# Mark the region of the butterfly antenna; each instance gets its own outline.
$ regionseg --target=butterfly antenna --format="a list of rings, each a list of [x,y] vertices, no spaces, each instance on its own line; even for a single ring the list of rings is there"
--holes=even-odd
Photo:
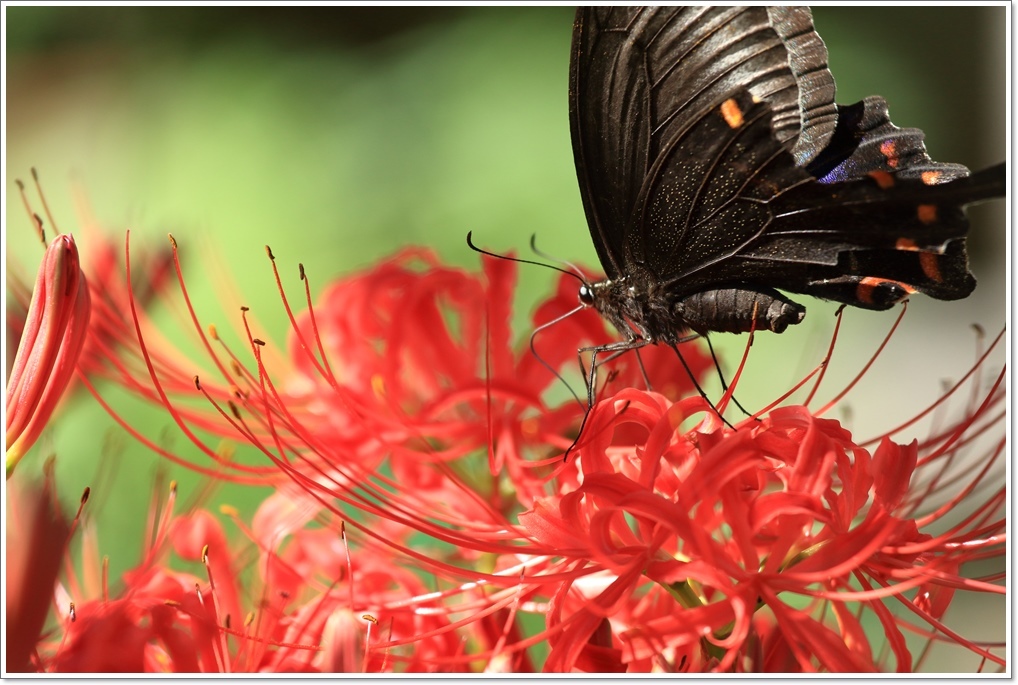
[[[728,392],[728,385],[726,381],[719,362],[712,345],[709,336],[703,335],[702,337],[707,344],[709,350],[716,370],[719,378],[722,385],[723,393]],[[744,408],[734,395],[733,391],[731,398],[735,405],[749,418],[754,416]]]
[[[550,261],[567,266],[577,276],[585,283],[587,283],[582,271],[577,266],[570,262],[565,260],[559,259],[539,249],[536,245],[536,234],[531,234],[530,245],[533,252],[539,256]]]
[[[503,255],[491,252],[478,247],[472,242],[472,231],[468,232],[466,240],[469,247],[474,251],[495,258],[518,263],[534,265],[552,269],[576,278],[585,284],[586,280],[579,274],[550,264]]]
[[[669,342],[669,346],[674,350],[698,393],[709,405],[724,424],[733,430],[737,429],[722,415],[708,397],[702,388],[699,384],[691,370],[680,351],[677,344]]]

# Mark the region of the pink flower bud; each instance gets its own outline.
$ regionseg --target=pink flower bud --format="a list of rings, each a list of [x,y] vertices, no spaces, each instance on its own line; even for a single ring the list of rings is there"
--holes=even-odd
[[[48,247],[35,284],[24,330],[7,387],[6,474],[8,479],[17,464],[39,436],[62,396],[75,371],[76,363],[85,341],[88,328],[90,309],[89,288],[80,267],[76,245],[71,235],[59,235]]]

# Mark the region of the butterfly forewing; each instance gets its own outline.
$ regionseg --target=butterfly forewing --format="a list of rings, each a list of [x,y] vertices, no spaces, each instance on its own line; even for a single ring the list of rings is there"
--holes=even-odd
[[[772,219],[766,203],[786,189],[811,180],[803,170],[795,166],[785,147],[772,138],[770,126],[770,109],[743,90],[693,123],[689,129],[676,136],[651,168],[632,223],[633,237],[629,242],[631,262],[644,266],[665,284],[678,283],[685,291],[729,279],[725,260],[743,250],[764,232]]]
[[[782,10],[774,21],[766,8],[724,7],[603,8],[581,8],[576,23],[571,72],[571,120],[575,157],[589,223],[603,266],[610,276],[619,276],[652,255],[655,274],[666,281],[686,272],[689,260],[661,264],[692,249],[700,259],[708,260],[740,243],[737,237],[717,236],[718,246],[699,245],[705,236],[682,236],[700,231],[696,223],[708,210],[696,203],[705,197],[699,186],[718,167],[709,150],[697,149],[697,163],[689,156],[691,140],[702,145],[706,117],[716,117],[719,105],[741,92],[748,92],[771,107],[758,140],[776,150],[779,143],[805,141],[813,145],[830,137],[835,125],[834,83],[826,69],[826,51],[813,30],[808,10]],[[667,203],[673,216],[690,217],[683,225],[648,223],[641,214]],[[662,254],[663,238],[670,244],[666,260]],[[760,227],[746,226],[744,233],[752,236]],[[685,194],[685,207],[675,198]],[[808,132],[801,135],[803,118]]]
[[[961,207],[972,201],[1005,193],[1003,165],[968,180],[965,166],[933,162],[926,153],[921,130],[894,127],[879,96],[848,106],[834,105],[834,81],[826,65],[827,50],[813,29],[809,8],[699,7],[580,8],[575,25],[570,83],[570,114],[575,160],[590,231],[608,279],[594,305],[629,337],[633,325],[646,341],[678,339],[666,328],[743,331],[753,322],[778,330],[802,317],[786,307],[781,321],[734,309],[785,302],[773,288],[823,297],[863,307],[886,308],[917,290],[946,300],[966,296],[974,286],[963,244],[968,225]]]

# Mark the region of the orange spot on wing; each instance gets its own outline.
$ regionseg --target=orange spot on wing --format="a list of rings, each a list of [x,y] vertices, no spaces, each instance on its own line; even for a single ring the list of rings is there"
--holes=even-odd
[[[727,99],[721,106],[720,111],[723,117],[730,128],[735,129],[741,127],[744,122],[743,113],[734,99]]]
[[[934,185],[938,183],[942,174],[938,171],[925,171],[927,172],[922,172],[921,177],[922,182],[927,185]]]
[[[943,281],[943,277],[940,271],[938,259],[936,254],[922,251],[919,255],[920,265],[923,272],[929,279],[938,283]]]
[[[896,150],[896,143],[892,140],[886,140],[881,143],[880,149],[882,154],[885,156],[887,164],[892,168],[896,168],[898,164],[898,160]]]
[[[856,290],[856,298],[863,303],[872,304],[873,302],[873,292],[878,285],[868,281],[879,281],[879,279],[865,278],[858,283]]]
[[[885,285],[894,285],[899,287],[909,295],[915,293],[916,289],[908,284],[902,282],[889,279],[884,279],[876,277],[863,277],[859,282],[856,291],[856,296],[859,301],[869,304],[874,304],[873,294],[878,288]]]
[[[935,205],[922,204],[918,206],[917,213],[919,220],[924,224],[928,225],[934,223],[937,219],[937,206]]]
[[[919,249],[917,245],[913,240],[906,238],[900,238],[896,241],[895,248],[899,250],[914,251],[918,251]]]
[[[883,171],[872,171],[867,174],[877,183],[880,188],[885,190],[894,186],[894,177],[889,172]]]

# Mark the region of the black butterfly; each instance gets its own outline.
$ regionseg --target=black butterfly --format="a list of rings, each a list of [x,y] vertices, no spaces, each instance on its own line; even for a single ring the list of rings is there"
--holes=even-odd
[[[815,32],[808,7],[592,7],[579,9],[574,28],[570,76],[570,119],[575,161],[590,231],[607,279],[580,287],[580,303],[595,307],[626,339],[587,351],[618,352],[660,342],[671,345],[711,332],[781,331],[803,319],[806,309],[777,290],[800,293],[868,309],[887,309],[917,291],[945,301],[967,297],[975,286],[965,250],[965,204],[1005,194],[1005,164],[970,175],[965,166],[934,162],[927,156],[921,131],[893,126],[884,99],[875,96],[849,106],[834,104],[835,88],[823,42]]]

